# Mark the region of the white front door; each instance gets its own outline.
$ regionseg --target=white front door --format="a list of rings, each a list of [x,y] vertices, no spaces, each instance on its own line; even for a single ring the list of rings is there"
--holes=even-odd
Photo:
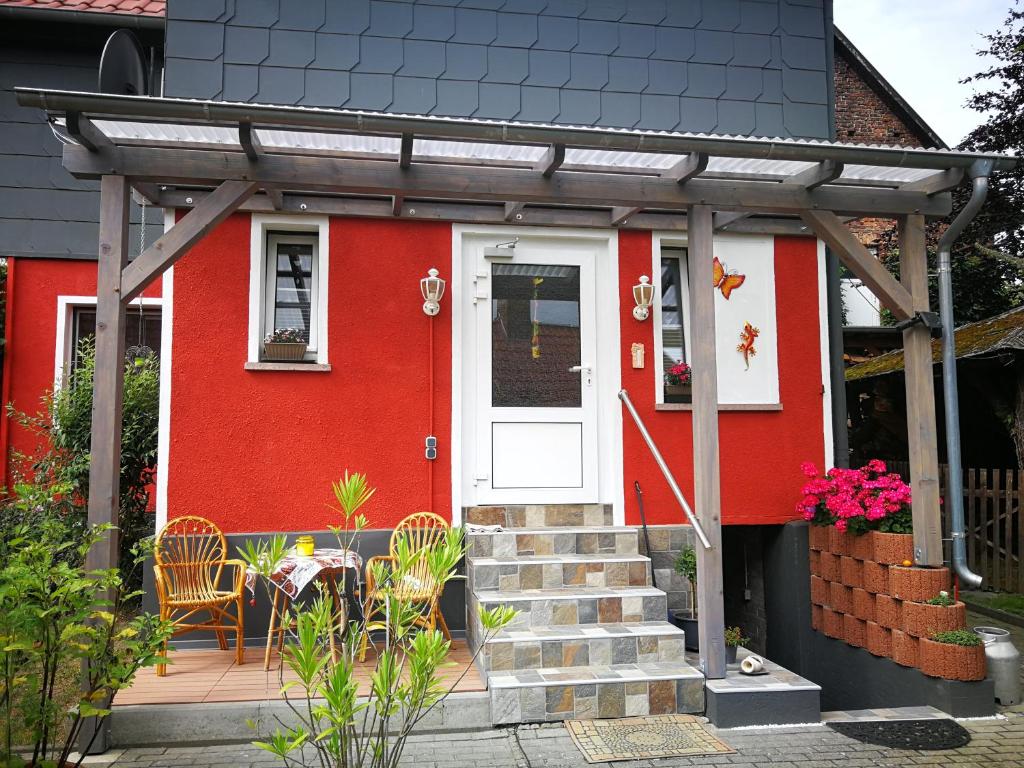
[[[595,268],[598,245],[592,240],[536,236],[521,237],[509,258],[487,258],[485,250],[495,239],[465,238],[463,255],[471,287],[465,341],[474,345],[471,390],[475,413],[471,449],[465,455],[476,504],[588,503],[598,502],[598,365]]]

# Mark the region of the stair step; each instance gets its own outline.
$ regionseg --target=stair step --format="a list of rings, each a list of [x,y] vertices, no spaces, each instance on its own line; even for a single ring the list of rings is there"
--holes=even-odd
[[[634,664],[582,666],[523,671],[512,673],[492,673],[488,675],[493,724],[595,718],[612,718],[661,714],[702,712],[704,707],[703,693],[704,679],[699,670],[683,661],[649,662]]]
[[[612,515],[612,506],[608,504],[553,504],[551,505],[515,505],[470,507],[463,509],[463,519],[469,523],[483,525],[499,525],[510,528],[565,526],[609,526],[613,524]]]
[[[517,608],[520,612],[508,629],[535,628],[562,625],[652,621],[663,620],[667,615],[667,597],[663,591],[650,587],[595,587],[576,586],[572,587],[498,591],[484,590],[470,593],[470,615],[476,617],[476,603],[488,609],[504,604]]]
[[[550,588],[578,586],[607,587],[646,586],[650,584],[650,558],[637,554],[585,554],[568,553],[551,555],[526,555],[495,557],[473,557],[469,559],[470,589],[477,591],[497,589],[501,591],[540,588]]]
[[[683,631],[664,621],[605,624],[554,626],[525,630],[503,630],[487,642],[480,657],[483,669],[494,672],[595,665],[630,664],[683,659],[685,651],[685,637]]]
[[[637,554],[639,545],[637,529],[623,526],[562,526],[543,528],[514,528],[497,531],[471,532],[467,534],[467,553],[469,557],[491,557],[566,554]]]

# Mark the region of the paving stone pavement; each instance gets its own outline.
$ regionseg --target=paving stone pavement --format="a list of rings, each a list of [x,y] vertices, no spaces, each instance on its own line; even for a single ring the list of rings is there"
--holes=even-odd
[[[894,750],[863,744],[849,739],[822,725],[764,729],[738,729],[715,731],[716,735],[736,750],[735,754],[600,764],[616,768],[672,768],[676,766],[721,765],[739,768],[814,768],[818,767],[839,768],[904,768],[917,765],[933,768],[1024,768],[1024,712],[1008,711],[1003,719],[967,720],[961,723],[973,734],[971,743],[963,749],[935,752]],[[561,724],[501,728],[488,731],[418,735],[409,740],[401,765],[420,768],[532,768],[587,765]],[[201,768],[268,768],[278,764],[271,755],[246,744],[210,746],[137,748],[124,751],[104,764],[118,768],[173,768],[180,765]]]

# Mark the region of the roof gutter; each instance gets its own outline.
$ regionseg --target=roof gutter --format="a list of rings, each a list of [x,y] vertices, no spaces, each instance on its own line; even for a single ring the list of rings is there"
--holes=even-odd
[[[972,193],[967,203],[953,221],[940,240],[938,248],[938,270],[939,304],[942,333],[942,372],[949,487],[947,497],[951,506],[952,563],[955,573],[965,585],[975,589],[982,584],[983,577],[969,569],[966,555],[965,526],[962,490],[963,486],[955,344],[951,264],[951,246],[974,218],[984,203],[989,190],[989,175],[994,168],[990,160],[978,160],[967,171],[972,181]]]
[[[99,119],[162,121],[166,120],[235,126],[242,122],[302,130],[324,130],[393,135],[411,134],[423,138],[543,145],[560,144],[571,147],[640,152],[680,154],[703,152],[713,156],[816,162],[831,160],[842,163],[943,170],[970,167],[977,158],[990,158],[997,170],[1010,169],[1016,165],[1016,157],[954,151],[836,144],[817,140],[742,138],[707,135],[509,122],[503,121],[414,116],[350,110],[294,107],[160,97],[128,96],[16,87],[19,105],[42,108],[52,115],[76,112]]]
[[[24,21],[56,22],[153,30],[162,30],[165,26],[165,19],[161,16],[134,14],[122,14],[17,6],[0,6],[0,19],[6,18]]]

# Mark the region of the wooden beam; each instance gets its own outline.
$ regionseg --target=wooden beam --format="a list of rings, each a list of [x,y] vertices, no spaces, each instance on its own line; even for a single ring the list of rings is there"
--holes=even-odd
[[[269,200],[270,200],[275,211],[280,211],[284,209],[284,195],[282,191],[276,187],[270,186],[263,189]]]
[[[698,565],[697,596],[701,668],[708,679],[720,679],[726,676],[724,633],[724,603],[721,516],[715,305],[713,270],[713,226],[712,209],[704,204],[689,208],[688,260],[691,279],[689,295],[691,324],[694,330],[690,350],[693,375],[693,415],[692,420],[693,444],[694,510],[711,543],[711,548],[696,547]]]
[[[149,205],[156,205],[160,199],[161,189],[158,184],[133,181],[130,183],[137,195]]]
[[[65,125],[68,134],[89,151],[97,152],[103,149],[110,149],[114,146],[110,139],[100,131],[90,119],[76,112],[70,112],[66,114]]]
[[[661,173],[661,177],[666,179],[675,181],[680,185],[685,184],[691,179],[703,173],[707,167],[709,160],[709,156],[705,153],[695,152],[688,155],[671,167]]]
[[[609,174],[564,173],[550,179],[518,169],[494,168],[468,168],[418,163],[403,171],[397,164],[378,161],[262,154],[258,163],[252,163],[240,152],[123,147],[94,153],[72,144],[64,145],[64,166],[78,178],[96,178],[109,172],[163,184],[200,185],[231,179],[306,191],[342,194],[390,196],[400,193],[407,198],[472,200],[476,202],[516,200],[524,203],[605,207],[624,206],[680,211],[690,204],[707,204],[718,210],[792,214],[808,209],[831,210],[841,214],[891,216],[910,212],[943,217],[952,209],[949,195],[927,196],[919,193],[830,185],[814,190],[771,182],[741,182],[695,178],[683,185],[665,179]]]
[[[239,137],[239,141],[246,156],[250,161],[257,161],[262,153],[262,147],[256,134],[252,124],[248,122],[243,122],[238,125]]]
[[[959,186],[965,176],[964,169],[955,168],[936,173],[919,180],[901,185],[900,189],[907,191],[923,192],[929,196],[949,191]]]
[[[930,329],[919,323],[903,330],[909,469],[913,503],[912,508],[915,561],[917,565],[940,566],[943,562],[940,497],[941,493],[938,460],[938,439],[935,400],[934,372]],[[904,216],[898,220],[901,282],[911,294],[914,311],[930,311],[925,226],[924,216]]]
[[[225,181],[198,205],[125,268],[120,280],[121,300],[126,303],[140,294],[145,287],[188,251],[199,240],[237,209],[239,205],[255,193],[259,186],[255,182]]]
[[[716,212],[713,216],[713,228],[717,231],[723,229],[736,222],[748,217],[751,214],[743,212]]]
[[[407,169],[411,166],[414,141],[414,134],[410,133],[403,133],[401,139],[399,162],[400,168]]]
[[[612,209],[610,213],[610,226],[615,227],[619,227],[641,210],[639,207],[619,206]]]
[[[810,168],[787,179],[782,183],[811,190],[834,181],[841,176],[844,168],[843,163],[827,160],[816,164]]]
[[[525,203],[519,202],[506,202],[504,206],[504,221],[509,222],[522,219],[522,212],[525,207]]]
[[[548,148],[544,155],[534,166],[534,170],[539,170],[544,178],[550,178],[559,168],[563,164],[565,155],[565,146],[562,144],[552,144]]]
[[[105,176],[100,181],[100,207],[95,344],[95,370],[93,389],[89,476],[88,521],[90,526],[112,526],[86,554],[86,567],[88,571],[114,569],[119,566],[119,505],[126,308],[120,294],[122,271],[128,262],[129,186],[125,177]],[[82,730],[82,747],[97,733],[91,751],[106,750],[107,720],[93,720]]]
[[[865,247],[858,241],[856,237],[834,214],[827,211],[816,211],[806,210],[800,216],[820,238],[825,241],[847,268],[866,285],[893,314],[899,320],[909,319],[914,313],[911,295]]]

